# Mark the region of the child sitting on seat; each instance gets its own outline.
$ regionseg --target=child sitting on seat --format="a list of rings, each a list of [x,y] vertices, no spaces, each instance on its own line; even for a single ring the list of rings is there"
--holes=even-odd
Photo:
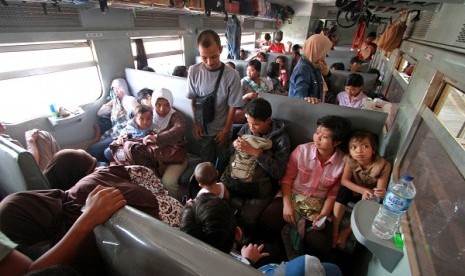
[[[348,76],[346,80],[345,91],[340,92],[337,96],[337,101],[340,106],[344,106],[349,107],[361,109],[365,102],[368,97],[362,92],[362,88],[364,83],[363,76],[357,73],[353,73]]]
[[[346,226],[339,230],[339,226],[349,201],[355,203],[362,199],[367,200],[374,200],[378,201],[384,198],[391,169],[391,164],[383,158],[378,155],[377,150],[378,150],[376,138],[372,133],[365,131],[355,131],[351,136],[349,142],[349,151],[350,155],[345,157],[345,165],[343,174],[341,180],[342,185],[340,189],[333,209],[333,213],[335,218],[333,224],[333,235],[332,246],[344,249],[346,241],[349,236],[352,232],[351,225]]]
[[[216,183],[217,175],[217,171],[214,165],[210,162],[202,162],[197,165],[194,172],[195,179],[197,180],[198,184],[201,188],[197,195],[197,197],[202,194],[207,193],[211,193],[217,196],[222,199],[229,199],[229,193],[227,189],[224,184],[220,182]]]
[[[128,122],[125,128],[121,132],[117,140],[112,142],[109,147],[105,150],[105,157],[110,161],[114,161],[111,149],[112,147],[120,145],[124,145],[125,142],[129,140],[137,140],[146,144],[145,137],[153,132],[155,128],[153,121],[153,110],[151,107],[141,104],[136,107],[134,111],[134,117],[130,120]]]
[[[286,69],[286,58],[283,56],[278,56],[275,61],[277,63],[280,65],[280,69],[279,80],[280,80],[282,85],[286,91],[289,89],[289,75]]]

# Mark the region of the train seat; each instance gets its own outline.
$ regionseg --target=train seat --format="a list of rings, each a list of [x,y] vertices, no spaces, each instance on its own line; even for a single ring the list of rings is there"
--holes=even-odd
[[[0,198],[3,198],[9,194],[21,191],[30,190],[35,190],[50,189],[48,182],[41,172],[32,154],[23,148],[0,136]]]
[[[339,92],[344,91],[346,79],[351,73],[350,71],[331,70],[331,76],[328,83],[330,93],[337,95]],[[368,95],[372,93],[375,88],[375,84],[378,77],[377,74],[367,73],[358,73],[363,76],[364,82],[363,88],[364,93]]]
[[[257,270],[240,262],[233,257],[224,253],[181,231],[159,221],[133,208],[126,206],[117,212],[105,223],[94,229],[99,251],[106,265],[111,270],[110,275],[137,275],[142,276],[161,275],[229,275],[233,276],[240,275],[263,275]]]
[[[284,120],[287,124],[292,146],[310,141],[316,128],[316,122],[318,118],[327,115],[337,115],[348,118],[352,123],[352,128],[363,128],[380,136],[387,116],[384,112],[380,112],[369,110],[361,110],[339,106],[332,104],[322,104],[311,105],[304,101],[278,95],[270,94],[263,94],[262,97],[266,99],[271,103],[273,111],[273,117]],[[142,88],[146,87],[153,88],[162,86],[172,91],[174,99],[174,107],[185,115],[186,119],[186,136],[189,144],[188,148],[190,153],[198,154],[198,143],[192,135],[193,123],[191,104],[190,100],[186,98],[187,92],[187,79],[127,68],[126,67],[125,72],[127,81],[132,93],[136,92]],[[349,74],[350,72],[337,71],[336,76],[340,72]],[[366,74],[372,76],[376,79],[376,74]],[[367,86],[370,83],[366,80]]]

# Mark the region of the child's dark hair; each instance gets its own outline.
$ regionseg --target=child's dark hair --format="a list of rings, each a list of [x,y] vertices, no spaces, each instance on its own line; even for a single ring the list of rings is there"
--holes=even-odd
[[[265,33],[264,38],[266,41],[267,41],[271,40],[271,36],[270,33]]]
[[[257,60],[259,59],[259,56],[263,57],[263,58],[266,62],[267,58],[267,57],[265,53],[263,52],[258,52],[255,57],[254,59]]]
[[[375,155],[378,155],[378,142],[376,136],[372,133],[368,131],[362,130],[356,130],[352,132],[349,138],[349,142],[354,139],[354,140],[359,141],[364,140],[362,139],[368,138]]]
[[[236,67],[236,66],[233,62],[229,61],[224,64],[227,65],[228,65],[235,69]]]
[[[351,129],[351,121],[346,118],[339,116],[333,115],[330,115],[319,118],[317,121],[317,126],[321,126],[331,130],[332,134],[332,139],[337,142],[341,142],[341,144],[346,141]]]
[[[220,250],[225,253],[230,253],[231,250],[234,244],[235,233],[237,225],[233,211],[226,201],[210,193],[205,193],[197,197],[194,203],[185,205],[180,224],[180,230]]]
[[[362,61],[358,56],[355,56],[350,59],[350,64],[354,63],[358,63],[362,64],[363,63],[363,59]]]
[[[214,165],[210,162],[202,162],[197,165],[194,172],[195,180],[196,178],[197,182],[205,185],[211,185],[216,183],[217,175],[216,169]]]
[[[184,77],[187,75],[187,70],[186,66],[180,65],[178,66],[176,66],[173,71],[173,76]]]
[[[362,87],[364,83],[364,81],[363,76],[357,73],[353,73],[348,76],[347,75],[345,86]]]
[[[248,66],[251,66],[255,68],[255,71],[256,69],[259,73],[261,70],[261,63],[260,61],[256,59],[253,59],[248,62]]]
[[[270,78],[277,78],[279,75],[279,71],[280,65],[276,62],[270,62],[267,69],[267,76]]]
[[[335,62],[337,63],[333,63],[330,67],[330,69],[339,70],[345,70],[345,66],[343,62]]]
[[[377,34],[376,36],[376,32],[372,32],[368,33],[367,37],[372,37],[376,38]]]
[[[266,100],[262,98],[258,98],[249,102],[246,106],[245,113],[255,119],[257,119],[261,121],[265,121],[272,116],[272,109],[270,103]]]
[[[138,103],[141,103],[142,100],[147,99],[148,96],[152,96],[153,92],[153,90],[148,88],[144,88],[137,92],[136,98]]]
[[[137,105],[133,112],[134,117],[138,114],[143,114],[147,112],[149,112],[153,117],[153,109],[146,105],[140,104],[138,105]]]
[[[301,48],[302,47],[298,44],[296,44],[292,46],[292,52],[295,53],[300,54],[300,51],[299,51]]]
[[[285,56],[281,55],[277,56],[279,57],[276,57],[275,61],[277,62],[278,59],[284,60],[283,61],[286,65],[287,63],[287,61]]]

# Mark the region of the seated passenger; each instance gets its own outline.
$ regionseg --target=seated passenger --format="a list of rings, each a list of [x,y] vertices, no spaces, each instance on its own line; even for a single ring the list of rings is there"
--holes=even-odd
[[[279,180],[283,176],[290,150],[290,143],[289,138],[285,130],[285,125],[282,121],[275,119],[271,119],[272,111],[270,103],[263,99],[259,98],[253,100],[247,105],[245,110],[247,122],[238,133],[238,138],[232,143],[235,151],[231,157],[231,161],[220,179],[230,191],[231,201],[235,208],[239,209],[241,218],[243,221],[242,226],[248,231],[247,235],[253,234],[254,228],[258,217],[263,209],[272,199],[276,193],[279,187]],[[237,162],[236,157],[239,154],[246,154],[248,158],[243,157],[241,162]],[[245,170],[239,174],[235,172]],[[249,141],[245,140],[246,136],[248,136]]]
[[[287,96],[287,92],[283,87],[278,77],[279,77],[280,71],[280,66],[279,64],[275,62],[271,62],[268,66],[267,71],[267,79],[271,81],[273,85],[273,89],[270,93]]]
[[[153,90],[148,88],[144,88],[137,92],[136,99],[139,104],[145,105],[150,107],[153,108],[151,103],[151,99],[153,92]]]
[[[237,226],[236,220],[232,210],[225,201],[218,198],[210,194],[203,194],[196,199],[196,201],[191,204],[186,205],[182,215],[181,226],[180,230],[198,239],[235,258],[245,264],[255,266],[260,259],[270,254],[263,252],[264,245],[254,244],[243,245],[240,249],[240,254],[236,253],[240,248],[235,248],[235,244],[240,243],[242,239],[242,229]],[[282,271],[282,275],[313,275],[320,276],[326,275],[330,276],[343,275],[336,265],[327,263],[322,263],[316,258],[308,255],[304,255],[289,262],[283,262],[280,264],[268,264],[260,267],[257,269],[267,276],[276,275],[281,275],[278,271]]]
[[[292,60],[291,75],[297,63],[301,56],[301,54],[300,52],[302,48],[299,44],[296,44],[292,46],[292,52],[293,58]]]
[[[285,54],[286,52],[285,45],[282,43],[281,42],[283,38],[283,32],[281,31],[279,31],[275,33],[275,36],[274,41],[267,50],[267,52],[278,53]]]
[[[236,69],[236,66],[233,62],[229,61],[224,64],[227,66],[228,66],[233,69]]]
[[[43,171],[46,167],[52,158],[54,154],[60,150],[60,147],[54,138],[49,132],[36,129],[33,129],[25,132],[26,147],[23,146],[18,140],[14,139],[7,135],[2,133],[6,128],[4,124],[0,121],[0,135],[5,138],[17,145],[24,148],[32,154],[40,170]]]
[[[173,74],[171,75],[185,78],[187,78],[188,71],[187,70],[186,66],[176,66],[173,71]]]
[[[97,116],[110,115],[112,126],[111,128],[101,135],[100,140],[89,147],[88,151],[92,156],[96,157],[98,161],[106,162],[110,161],[105,158],[104,153],[105,149],[109,146],[112,141],[118,138],[121,131],[126,125],[130,114],[138,104],[136,99],[130,95],[127,83],[123,78],[119,78],[112,81],[110,95],[112,99],[101,107],[97,113]]]
[[[254,58],[252,59],[255,59],[261,62],[267,62],[266,54],[263,52],[258,52]]]
[[[152,209],[157,208],[156,218],[160,217],[162,221],[174,227],[178,227],[180,211],[182,207],[180,203],[167,195],[167,192],[159,178],[157,178],[152,170],[142,166],[113,166],[95,169],[96,160],[83,150],[66,149],[60,151],[55,155],[44,173],[45,176],[53,188],[70,191],[75,191],[79,192],[88,185],[92,185],[96,183],[105,186],[132,185],[137,184],[152,192],[155,202],[151,196],[148,202],[141,201],[135,207],[149,214],[155,214]],[[128,200],[129,205],[135,204],[132,200]],[[161,205],[158,209],[157,201]]]
[[[351,58],[350,62],[350,66],[349,71],[353,73],[360,72],[361,66],[363,62],[359,57],[355,56]]]
[[[287,92],[289,85],[289,75],[286,69],[287,67],[286,62],[286,58],[283,56],[278,56],[275,61],[276,62],[280,65],[280,69],[279,80],[280,80],[282,85]]]
[[[130,161],[126,157],[123,150],[122,155],[117,149],[123,149],[125,145],[126,141],[143,143],[143,139],[147,136],[153,133],[155,129],[155,125],[153,122],[153,109],[148,106],[140,104],[135,108],[134,112],[134,117],[130,120],[128,122],[126,126],[120,133],[120,135],[117,140],[113,141],[105,151],[105,156],[107,160],[112,161],[116,161],[116,163],[124,165],[142,165],[146,166],[150,168],[157,169],[157,166],[150,166],[148,162],[145,162],[141,164],[137,163],[135,159]]]
[[[47,274],[43,269],[55,266],[70,265],[75,262],[77,257],[88,254],[83,248],[89,238],[93,233],[93,229],[97,226],[103,223],[117,211],[125,205],[126,201],[120,191],[114,188],[106,188],[98,186],[90,192],[85,201],[85,208],[83,208],[82,213],[70,228],[66,235],[44,254],[34,261],[13,248],[18,246],[0,231],[0,248],[2,248],[0,256],[0,275],[23,275],[35,271]],[[35,214],[39,218],[40,212]],[[61,271],[49,268],[56,272]],[[75,275],[73,274],[59,274],[62,275]],[[77,271],[72,271],[77,275]]]
[[[313,135],[313,142],[299,145],[290,155],[285,174],[281,181],[281,196],[275,198],[267,207],[262,214],[260,220],[261,230],[265,232],[269,239],[275,239],[280,236],[283,229],[283,240],[288,258],[291,259],[298,255],[294,248],[301,248],[305,254],[309,254],[326,260],[331,249],[332,233],[332,223],[327,221],[320,228],[316,222],[332,214],[334,204],[340,185],[340,180],[344,167],[344,154],[338,147],[345,141],[350,129],[350,121],[342,117],[336,116],[325,116],[317,120],[318,127]],[[290,236],[301,238],[294,239],[294,243],[290,241]],[[304,231],[311,226],[313,231]],[[283,216],[276,216],[282,212]],[[287,224],[286,229],[282,228]]]
[[[340,92],[337,96],[337,101],[340,106],[344,106],[349,107],[360,109],[362,108],[367,98],[367,96],[362,92],[362,88],[364,83],[363,76],[357,73],[353,73],[347,76],[345,87],[345,91]]]
[[[273,86],[272,82],[264,77],[260,77],[261,67],[261,62],[257,60],[250,60],[248,64],[247,71],[247,76],[241,79],[241,83],[242,97],[244,105],[254,99],[258,98],[260,93],[267,93],[273,90]],[[242,124],[246,121],[245,117],[245,113],[243,109],[238,108],[235,113],[234,124]]]
[[[162,183],[168,191],[171,196],[177,197],[178,189],[178,181],[181,175],[186,168],[188,163],[187,152],[187,144],[185,136],[186,121],[183,114],[175,110],[173,106],[174,103],[171,91],[165,88],[162,88],[155,91],[152,97],[152,105],[154,109],[153,121],[155,125],[155,134],[147,136],[144,140],[144,144],[152,144],[159,148],[165,157],[158,160],[164,162],[165,168],[162,178]]]
[[[140,70],[150,72],[154,72],[155,73],[156,72],[153,68],[148,66],[145,66]]]
[[[227,189],[223,183],[217,181],[217,171],[215,167],[212,163],[208,162],[202,162],[197,165],[195,169],[194,174],[196,180],[201,188],[197,195],[197,197],[202,194],[206,193],[210,193],[215,195],[222,199],[229,199],[229,193]]]
[[[343,70],[341,71],[345,70],[345,66],[343,62],[335,62],[337,63],[333,63],[330,67],[330,69],[337,70]]]
[[[350,223],[341,229],[339,227],[347,206],[349,202],[356,203],[361,199],[368,200],[375,200],[379,203],[384,198],[386,191],[391,169],[391,164],[377,154],[377,142],[375,137],[372,133],[364,131],[357,131],[352,133],[349,142],[349,151],[350,155],[345,157],[345,166],[341,181],[342,186],[339,191],[334,207],[333,238],[332,243],[333,247],[337,246],[342,249],[345,247],[346,241],[352,232]]]
[[[247,50],[246,52],[244,49],[240,49],[240,53],[239,58],[241,60],[246,60],[248,56]]]

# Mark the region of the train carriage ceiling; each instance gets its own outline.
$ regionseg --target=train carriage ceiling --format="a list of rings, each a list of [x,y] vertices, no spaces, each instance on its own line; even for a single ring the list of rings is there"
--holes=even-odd
[[[160,12],[168,11],[172,14],[175,13],[184,14],[188,13],[193,14],[202,14],[203,12],[198,10],[170,8],[170,0],[0,0],[0,8],[9,4],[7,3],[42,3],[45,13],[48,5],[61,6],[67,5],[84,6],[88,7],[93,5],[98,8],[99,7],[104,11],[102,4],[108,5],[109,7],[126,9],[143,10],[150,10]],[[369,2],[369,8],[371,12],[379,17],[385,17],[390,18],[395,14],[403,10],[438,11],[442,3],[446,3],[465,4],[465,0],[424,0],[416,1],[394,0],[364,0]],[[335,4],[335,0],[269,0],[269,2],[276,3],[285,6],[291,6],[295,12],[295,16],[306,16],[311,15],[316,6],[318,11],[322,10],[327,10],[327,15],[318,14],[314,15],[319,18],[324,18],[331,19],[335,18],[337,11]],[[153,3],[164,3],[165,6],[154,5]],[[212,16],[221,16],[221,14],[213,12]],[[171,0],[174,2],[181,2],[177,0]],[[191,0],[184,0],[187,2],[191,2]]]

